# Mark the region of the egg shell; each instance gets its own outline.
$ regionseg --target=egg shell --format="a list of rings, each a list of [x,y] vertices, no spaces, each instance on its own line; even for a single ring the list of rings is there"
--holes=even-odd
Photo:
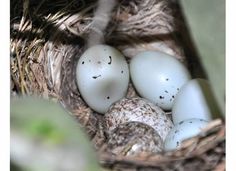
[[[143,152],[154,153],[159,153],[163,151],[164,145],[163,141],[157,132],[151,127],[143,123],[137,122],[126,122],[128,123],[121,124],[115,129],[113,130],[112,134],[110,134],[107,144],[108,150],[113,153],[117,155],[132,156],[137,155]]]
[[[217,105],[212,92],[210,85],[208,81],[204,79],[193,79],[185,84],[180,90],[175,99],[172,111],[172,117],[174,124],[179,122],[185,120],[193,118],[197,118],[209,121],[212,119],[213,114],[221,113]]]
[[[104,118],[106,130],[107,134],[111,134],[112,131],[120,124],[133,121],[140,122],[144,123],[154,128],[163,140],[164,140],[166,136],[172,127],[173,125],[172,121],[170,120],[163,110],[154,104],[149,101],[145,99],[136,97],[137,98],[125,98],[119,101],[112,105],[110,109],[105,113]]]
[[[201,119],[198,119],[194,118],[188,120],[182,121],[175,125],[168,134],[164,142],[164,147],[165,151],[169,151],[178,149],[181,147],[181,143],[185,140],[192,137],[197,136],[201,131],[208,123],[208,122]]]
[[[130,72],[132,81],[136,89],[141,96],[151,101],[159,106],[165,110],[171,110],[172,108],[174,99],[180,88],[190,79],[190,75],[186,67],[174,57],[164,53],[155,51],[146,51],[140,53],[132,58],[130,65]]]
[[[124,57],[119,51],[112,47],[107,45],[95,45],[86,50],[79,59],[78,64],[76,70],[76,74],[77,84],[80,92],[82,96],[85,101],[91,108],[99,113],[104,113],[107,111],[111,104],[125,96],[127,91],[129,80],[129,72],[128,65]]]

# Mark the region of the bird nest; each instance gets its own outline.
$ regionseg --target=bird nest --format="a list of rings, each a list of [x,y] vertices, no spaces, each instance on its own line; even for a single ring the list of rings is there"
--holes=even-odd
[[[98,1],[92,0],[63,0],[53,1],[51,0],[33,1],[25,0],[23,1],[11,0],[11,21],[10,25],[11,29],[11,95],[14,96],[18,94],[35,95],[52,99],[61,103],[76,119],[85,129],[97,152],[100,163],[104,168],[112,170],[180,170],[215,170],[219,171],[225,169],[225,130],[224,119],[217,119],[210,122],[207,128],[198,136],[185,141],[182,149],[177,151],[159,154],[141,154],[135,157],[116,155],[112,155],[106,151],[106,139],[103,128],[103,116],[97,113],[87,106],[81,97],[76,84],[75,77],[75,67],[80,56],[87,47],[88,41],[93,42],[92,37],[93,33],[99,35],[103,42],[119,49],[125,56],[128,63],[133,56],[139,52],[146,50],[156,50],[165,52],[174,56],[180,61],[186,64],[193,77],[200,77],[205,78],[205,74],[198,59],[198,55],[191,40],[191,38],[179,5],[177,1],[151,0],[144,1],[138,0],[127,1],[117,0],[112,1],[114,8],[107,17],[106,26],[101,32],[96,31],[96,25],[94,25],[94,20],[97,14]],[[133,87],[132,83],[130,83],[126,97],[134,97],[138,95]],[[109,4],[104,0],[103,9],[108,13],[105,9],[109,8]]]

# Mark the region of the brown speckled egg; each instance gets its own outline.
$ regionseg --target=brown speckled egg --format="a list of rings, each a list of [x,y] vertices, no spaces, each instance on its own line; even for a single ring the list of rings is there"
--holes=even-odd
[[[173,126],[173,125],[172,121],[168,118],[164,111],[159,107],[145,99],[137,97],[134,98],[130,98],[132,99],[125,98],[113,104],[108,111],[108,112],[105,113],[104,118],[106,130],[106,133],[109,134],[120,124],[133,121],[140,122],[144,123],[154,128],[160,136],[164,142],[166,136]]]
[[[151,127],[145,124],[138,122],[126,122],[128,123],[121,124],[115,129],[111,132],[113,133],[109,135],[109,139],[107,144],[108,150],[114,154],[118,155],[131,156],[137,155],[143,152],[152,153],[159,153],[163,151],[164,145],[163,141],[157,132]]]

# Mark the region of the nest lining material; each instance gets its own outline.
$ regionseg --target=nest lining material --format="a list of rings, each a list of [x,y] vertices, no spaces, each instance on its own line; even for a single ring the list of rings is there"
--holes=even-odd
[[[199,170],[200,166],[202,170],[220,170],[224,167],[225,159],[225,141],[224,124],[219,120],[213,121],[208,131],[196,138],[186,142],[186,147],[179,151],[171,153],[154,155],[146,154],[136,157],[113,156],[105,151],[106,141],[103,131],[102,120],[102,116],[96,113],[89,108],[80,96],[75,81],[75,68],[79,57],[87,47],[87,39],[92,29],[93,14],[97,4],[96,1],[73,1],[59,0],[56,4],[52,1],[42,1],[40,2],[25,0],[24,3],[18,1],[11,3],[11,90],[12,95],[19,94],[35,94],[46,98],[50,98],[60,102],[72,114],[85,129],[98,152],[101,163],[104,167],[111,168],[115,170],[131,168],[136,168],[136,170],[149,169],[169,170],[173,169],[178,170]],[[175,1],[154,0],[140,1],[142,0],[124,1],[116,1],[117,4],[111,15],[111,19],[103,33],[104,43],[109,44],[119,49],[126,57],[128,62],[136,53],[146,50],[159,50],[174,56],[182,62],[188,64],[190,70],[194,70],[185,55],[191,54],[192,59],[194,56],[191,46],[184,44],[185,39],[182,35],[184,28],[184,23],[177,4]],[[127,93],[127,97],[133,97],[138,96],[130,82],[129,88]],[[196,60],[192,60],[197,67],[200,68]],[[186,52],[186,47],[190,50]]]

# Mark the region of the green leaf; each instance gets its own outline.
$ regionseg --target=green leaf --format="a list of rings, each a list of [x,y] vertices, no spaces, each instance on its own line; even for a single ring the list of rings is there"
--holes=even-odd
[[[66,170],[75,171],[79,170],[90,171],[99,171],[100,169],[90,142],[75,119],[58,104],[48,100],[30,97],[23,98],[11,98],[10,110],[11,114],[10,118],[11,126],[11,162],[16,165],[21,167],[24,170],[35,171],[39,170],[49,171]]]
[[[191,33],[193,39],[198,51],[200,55],[201,61],[207,73],[210,82],[213,89],[214,94],[223,114],[225,110],[225,1],[223,0],[181,0],[181,5]]]

